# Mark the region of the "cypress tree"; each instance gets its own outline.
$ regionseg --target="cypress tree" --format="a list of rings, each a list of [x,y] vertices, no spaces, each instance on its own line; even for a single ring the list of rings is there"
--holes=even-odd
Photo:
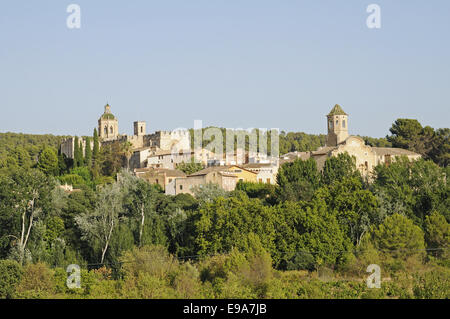
[[[90,138],[88,137],[86,137],[85,155],[85,161],[87,166],[90,167],[92,166],[92,152],[90,144]]]
[[[93,140],[93,157],[94,161],[96,161],[98,160],[99,150],[99,141],[97,129],[95,127],[94,131]]]
[[[73,165],[74,167],[78,167],[79,161],[79,141],[78,137],[75,137],[74,145],[74,149],[73,158],[74,158]]]
[[[79,151],[78,155],[79,153],[78,165],[80,166],[84,166],[85,162],[84,164],[84,153],[83,155],[84,151],[83,149],[82,138],[79,143]]]

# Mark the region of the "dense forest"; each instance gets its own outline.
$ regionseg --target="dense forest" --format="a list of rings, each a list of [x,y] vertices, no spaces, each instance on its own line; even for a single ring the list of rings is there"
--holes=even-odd
[[[58,153],[57,146],[63,137],[26,135],[7,133],[0,136],[0,298],[450,298],[450,232],[449,129],[424,128],[415,120],[397,119],[385,139],[364,138],[371,145],[401,147],[419,152],[424,157],[414,163],[402,158],[388,166],[377,166],[370,182],[363,178],[356,169],[354,159],[345,154],[327,160],[323,169],[319,171],[314,160],[297,160],[280,167],[276,185],[240,182],[235,191],[227,192],[212,184],[195,190],[195,196],[184,194],[175,196],[165,195],[160,188],[134,176],[127,170],[131,145],[115,143],[100,149],[96,130],[93,135],[94,149],[75,148],[75,158],[71,160]],[[313,150],[324,143],[323,136],[281,132],[280,137],[280,152]],[[369,264],[379,264],[383,280],[380,289],[368,288],[365,281]],[[81,288],[68,288],[66,267],[74,263],[81,267]],[[67,193],[57,185],[68,183],[77,189]]]

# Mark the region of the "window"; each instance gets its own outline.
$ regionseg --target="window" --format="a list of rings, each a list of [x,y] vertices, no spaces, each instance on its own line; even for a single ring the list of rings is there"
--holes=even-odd
[[[143,127],[141,125],[140,130],[142,134],[143,132]]]
[[[343,120],[342,125],[345,129],[345,124],[346,126],[345,121],[345,120]]]
[[[268,179],[266,180],[267,184],[270,184],[271,182],[270,178],[266,178]]]
[[[263,182],[262,178],[259,178],[259,182],[262,183]]]
[[[172,181],[171,177],[169,180],[169,183],[173,182]]]
[[[336,119],[336,127],[338,125],[339,121],[340,120]]]
[[[180,185],[179,189],[182,190],[183,189],[183,185]]]
[[[113,134],[113,127],[111,125],[110,129],[110,133]]]
[[[104,129],[104,134],[107,135],[108,133],[106,125]]]
[[[159,180],[157,179],[156,178],[156,183],[159,184]]]

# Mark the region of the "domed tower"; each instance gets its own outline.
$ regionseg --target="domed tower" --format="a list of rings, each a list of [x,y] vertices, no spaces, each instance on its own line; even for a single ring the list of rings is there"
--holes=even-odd
[[[349,136],[348,131],[348,116],[338,104],[336,104],[327,116],[328,127],[327,146],[336,146],[341,143],[345,141]]]
[[[111,113],[111,108],[109,104],[107,104],[106,103],[104,112],[98,121],[98,131],[100,139],[105,140],[113,140],[117,138],[118,136],[118,121],[116,117]]]

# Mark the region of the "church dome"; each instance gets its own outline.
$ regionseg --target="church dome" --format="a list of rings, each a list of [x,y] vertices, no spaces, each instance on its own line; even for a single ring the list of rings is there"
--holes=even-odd
[[[110,120],[114,120],[115,118],[115,116],[111,113],[105,113],[100,117],[103,119]]]
[[[108,104],[105,105],[105,110],[101,117],[101,119],[108,120],[115,120],[115,116],[111,113],[110,105]]]

